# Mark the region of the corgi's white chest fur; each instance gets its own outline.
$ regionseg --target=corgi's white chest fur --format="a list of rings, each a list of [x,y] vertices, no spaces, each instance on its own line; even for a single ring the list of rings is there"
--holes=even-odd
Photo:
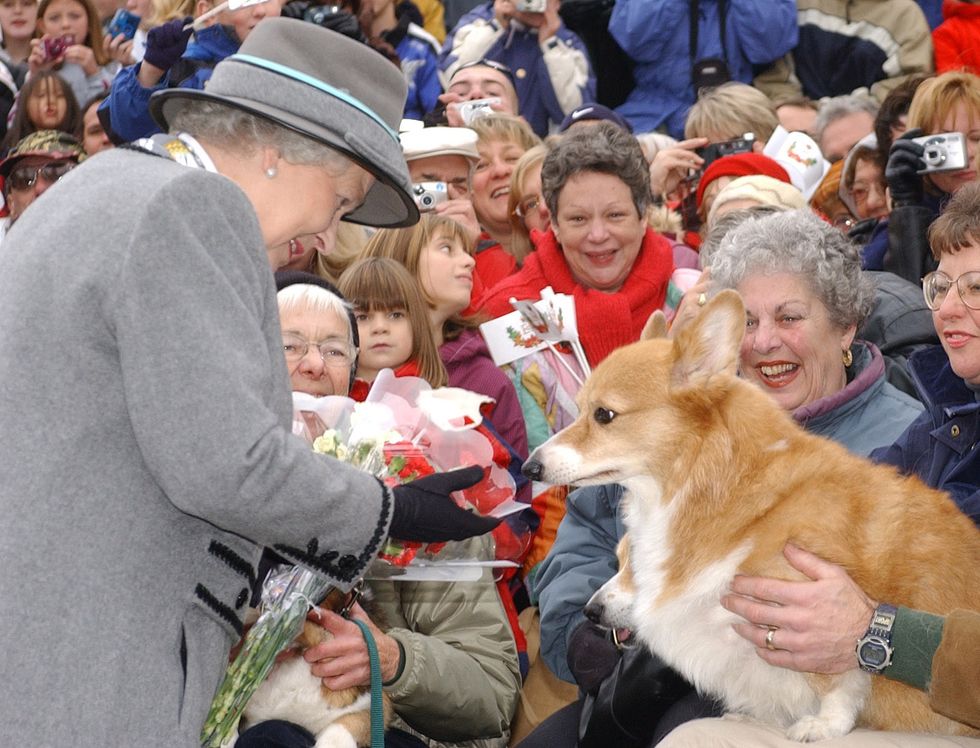
[[[343,707],[332,706],[324,699],[321,679],[312,675],[309,663],[297,656],[279,663],[251,697],[245,712],[245,718],[250,724],[272,719],[285,720],[300,725],[317,736],[322,736],[335,721],[346,714],[370,710],[370,692],[363,693],[352,703]],[[343,745],[344,740],[338,741],[336,735],[333,741],[323,743],[323,745]],[[350,736],[349,745],[356,746],[354,739]],[[349,732],[338,726],[349,737]],[[322,744],[318,739],[317,746]]]
[[[818,711],[818,700],[803,675],[790,670],[770,666],[757,656],[752,645],[734,632],[731,625],[740,619],[721,606],[720,602],[739,566],[749,553],[749,546],[742,546],[685,580],[680,593],[664,597],[664,584],[672,557],[686,553],[685,549],[672,548],[669,541],[673,501],[665,505],[659,500],[650,500],[660,493],[655,481],[645,478],[623,482],[627,492],[625,522],[629,531],[631,567],[635,592],[630,613],[633,629],[638,638],[676,669],[686,675],[701,692],[721,697],[729,710],[748,714],[758,719],[787,727],[805,715]]]

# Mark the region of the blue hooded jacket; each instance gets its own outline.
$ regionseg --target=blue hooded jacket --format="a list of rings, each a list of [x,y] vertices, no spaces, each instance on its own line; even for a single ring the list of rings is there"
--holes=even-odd
[[[695,100],[690,49],[690,13],[688,0],[616,0],[608,30],[622,48],[636,63],[634,75],[637,86],[617,111],[628,119],[637,133],[652,132],[663,125],[674,138],[682,138],[687,112]],[[701,0],[699,4],[699,28],[696,59],[725,57],[732,80],[750,84],[754,75],[753,66],[763,65],[779,58],[795,47],[798,39],[797,9],[795,0],[726,0],[726,55],[722,49],[718,0]]]
[[[179,87],[195,89],[203,89],[217,63],[239,50],[240,43],[231,29],[225,26],[213,25],[195,33],[181,58],[164,76],[157,85],[149,88],[143,87],[137,79],[140,63],[123,69],[114,81],[108,97],[99,108],[99,118],[110,126],[106,129],[117,142],[130,142],[162,131],[149,112],[149,99],[155,91]]]

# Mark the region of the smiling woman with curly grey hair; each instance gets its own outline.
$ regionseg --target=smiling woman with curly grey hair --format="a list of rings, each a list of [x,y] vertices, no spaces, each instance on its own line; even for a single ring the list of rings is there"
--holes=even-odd
[[[541,289],[549,285],[556,293],[574,294],[578,318],[589,322],[579,326],[579,335],[590,364],[594,365],[615,348],[637,340],[647,318],[655,309],[666,308],[668,283],[674,267],[672,245],[646,225],[645,212],[650,200],[649,168],[636,138],[613,123],[603,122],[565,133],[545,158],[541,171],[542,191],[551,215],[549,232],[537,236],[535,250],[528,256],[522,269],[490,290],[483,299],[484,309],[495,317],[511,311],[510,298],[538,299]]]
[[[858,249],[837,230],[808,211],[788,211],[746,220],[726,236],[711,261],[712,289],[733,288],[741,294],[747,309],[747,324],[740,355],[740,374],[766,391],[808,430],[835,439],[857,453],[867,454],[873,449],[893,442],[922,409],[920,404],[885,381],[885,364],[876,346],[856,339],[854,334],[874,304],[874,285],[861,271]]]

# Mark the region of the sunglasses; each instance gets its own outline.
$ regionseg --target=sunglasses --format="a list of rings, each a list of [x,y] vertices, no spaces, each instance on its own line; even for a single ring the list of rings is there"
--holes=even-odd
[[[453,74],[461,70],[474,67],[486,67],[501,73],[507,77],[512,85],[516,88],[516,79],[514,74],[510,67],[491,59],[482,58],[458,66]]]
[[[54,162],[44,164],[40,166],[23,166],[15,168],[6,178],[6,185],[8,189],[18,191],[26,191],[32,189],[40,178],[49,183],[56,182],[78,164],[71,162]]]

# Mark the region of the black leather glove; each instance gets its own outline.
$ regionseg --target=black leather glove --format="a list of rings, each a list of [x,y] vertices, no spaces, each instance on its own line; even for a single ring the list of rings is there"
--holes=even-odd
[[[910,139],[922,136],[922,130],[915,128],[907,131],[899,138],[894,141],[890,150],[885,170],[885,174],[894,206],[921,205],[923,200],[923,179],[917,172],[925,168],[925,164],[921,158],[924,150],[922,145],[915,143]]]
[[[148,63],[164,71],[169,70],[180,58],[186,49],[188,42],[193,30],[190,26],[194,19],[188,16],[182,19],[174,19],[152,29],[147,34],[145,53],[143,59]]]
[[[460,508],[450,496],[452,492],[473,486],[483,478],[483,468],[472,466],[443,473],[438,473],[394,487],[394,506],[389,535],[402,540],[432,542],[462,540],[491,531],[500,523],[501,519],[482,516]]]
[[[578,684],[585,692],[594,694],[602,683],[612,672],[621,659],[621,653],[611,639],[610,630],[601,627],[589,621],[584,621],[578,625],[569,638],[566,655],[567,663]]]

